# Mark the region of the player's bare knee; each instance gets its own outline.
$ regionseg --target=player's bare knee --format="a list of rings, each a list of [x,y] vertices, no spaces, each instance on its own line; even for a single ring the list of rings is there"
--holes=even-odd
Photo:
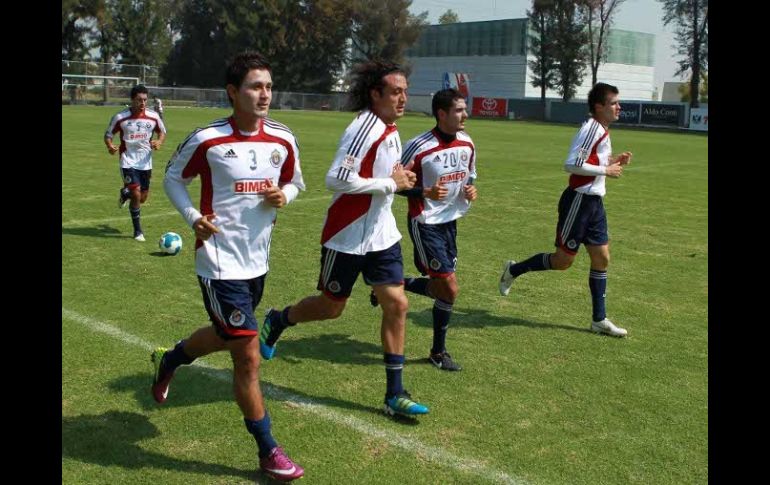
[[[600,246],[596,249],[592,248],[590,249],[591,269],[602,271],[606,271],[609,265],[610,261],[610,255],[608,249],[605,247]]]
[[[233,356],[234,371],[243,378],[252,379],[256,379],[258,376],[261,363],[258,350],[255,351],[245,350],[234,355]]]
[[[329,308],[328,319],[335,319],[339,317],[340,317],[343,312],[344,308],[344,304],[342,305],[335,305]]]
[[[594,269],[602,271],[606,271],[609,265],[610,259],[608,253],[607,255],[603,255],[592,258],[592,269]]]
[[[441,282],[435,285],[434,290],[436,294],[434,296],[439,299],[449,303],[454,303],[458,296],[459,292],[459,286],[457,283],[456,279],[452,278],[453,279],[436,280]]]
[[[395,297],[387,299],[386,301],[381,301],[380,303],[383,309],[383,312],[389,315],[405,315],[408,310],[409,305],[408,303],[408,299],[404,293]]]
[[[460,290],[458,285],[456,279],[451,279],[453,280],[449,280],[449,283],[447,297],[448,297],[446,301],[450,303],[454,303],[458,296]]]
[[[322,316],[324,320],[331,319],[335,319],[341,316],[346,305],[345,301],[326,300],[326,301],[322,308]]]

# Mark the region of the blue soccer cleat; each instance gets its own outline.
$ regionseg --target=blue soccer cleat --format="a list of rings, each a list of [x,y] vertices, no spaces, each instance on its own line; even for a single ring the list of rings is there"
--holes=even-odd
[[[280,313],[274,309],[270,308],[265,315],[265,319],[260,332],[260,351],[261,357],[265,360],[271,360],[275,353],[277,342],[275,342],[272,346],[267,344],[267,341],[273,328],[273,318],[280,318]]]
[[[385,414],[392,416],[397,414],[399,415],[411,417],[417,415],[428,414],[429,408],[411,399],[411,395],[404,389],[402,392],[390,398],[385,398],[383,411],[384,410]]]

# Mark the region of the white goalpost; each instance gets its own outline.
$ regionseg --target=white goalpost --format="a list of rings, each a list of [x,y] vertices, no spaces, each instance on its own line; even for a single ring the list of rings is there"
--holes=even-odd
[[[120,97],[127,98],[129,90],[134,86],[139,84],[139,78],[130,76],[110,76],[94,75],[72,74],[62,74],[62,100],[69,100],[70,103],[80,103],[89,100],[97,100],[108,101],[110,97]]]

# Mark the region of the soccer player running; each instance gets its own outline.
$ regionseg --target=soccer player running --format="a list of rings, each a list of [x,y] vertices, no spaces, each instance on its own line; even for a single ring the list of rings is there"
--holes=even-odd
[[[477,191],[473,183],[476,178],[476,151],[472,139],[463,131],[468,117],[466,101],[458,90],[449,88],[439,91],[432,97],[432,111],[437,123],[434,128],[411,139],[405,145],[401,163],[416,174],[417,180],[414,187],[398,194],[408,196],[409,206],[407,223],[414,250],[414,261],[416,269],[425,277],[404,279],[406,291],[434,298],[433,314],[433,342],[428,360],[437,368],[448,371],[459,371],[462,367],[454,361],[446,349],[445,339],[454,304],[459,291],[456,275],[457,253],[456,237],[457,231],[456,221],[468,211],[471,202],[477,198]],[[370,297],[373,305],[378,304],[376,297],[373,293]]]
[[[513,281],[528,271],[565,270],[570,267],[581,244],[585,244],[591,263],[588,282],[592,298],[593,310],[591,328],[594,332],[620,337],[627,336],[627,329],[618,327],[606,317],[605,304],[608,268],[610,256],[606,214],[602,200],[605,194],[605,177],[617,178],[622,175],[624,165],[631,162],[632,152],[625,152],[613,157],[608,128],[610,124],[618,119],[620,113],[619,92],[615,86],[598,82],[589,92],[588,101],[591,116],[582,126],[573,140],[564,167],[570,174],[568,187],[562,193],[558,207],[559,215],[555,241],[556,251],[550,254],[539,253],[522,262],[508,261],[504,264],[499,286],[501,295],[508,295]]]
[[[395,192],[413,187],[416,175],[401,166],[401,144],[395,121],[404,114],[407,97],[407,81],[404,71],[395,64],[373,61],[356,66],[351,90],[352,108],[359,113],[343,134],[330,169],[326,175],[326,186],[334,192],[321,235],[321,269],[317,288],[321,293],[304,299],[279,311],[271,309],[267,314],[260,336],[262,357],[266,359],[273,357],[278,339],[284,329],[297,323],[338,318],[343,311],[359,274],[363,274],[365,283],[372,286],[382,308],[381,336],[386,374],[386,390],[383,409],[388,415],[399,414],[409,416],[428,413],[427,407],[413,400],[402,384],[404,356],[405,322],[408,303],[403,286],[403,261],[399,242],[401,238],[391,208]]]
[[[159,150],[166,137],[166,127],[157,112],[147,108],[148,90],[144,85],[135,85],[130,92],[131,104],[128,108],[116,114],[112,117],[104,136],[104,142],[111,155],[120,152],[119,158],[121,174],[124,184],[120,191],[118,206],[122,209],[130,199],[129,209],[133,226],[135,241],[145,242],[140,220],[140,206],[148,200],[152,167],[152,150]],[[120,133],[120,144],[117,148],[113,143],[114,133]],[[157,133],[157,139],[152,141],[153,133]]]
[[[287,481],[302,477],[304,470],[289,459],[273,438],[270,418],[265,408],[259,384],[260,357],[259,352],[258,324],[253,313],[261,299],[268,270],[269,247],[277,210],[294,200],[304,186],[296,138],[286,126],[267,117],[272,95],[272,68],[260,53],[246,52],[235,57],[226,69],[226,91],[233,108],[232,116],[214,121],[206,127],[192,132],[179,146],[167,166],[164,187],[169,198],[196,234],[196,269],[205,307],[213,325],[201,327],[170,350],[158,347],[151,356],[155,371],[151,394],[159,404],[166,400],[170,382],[177,368],[214,352],[226,350],[230,353],[234,366],[233,389],[247,429],[256,439],[261,470],[277,480]],[[186,188],[197,175],[201,178],[200,208],[195,208]]]
[[[164,110],[162,101],[159,97],[155,96],[154,95],[153,103],[153,107],[154,109],[158,114],[161,119],[164,120]]]

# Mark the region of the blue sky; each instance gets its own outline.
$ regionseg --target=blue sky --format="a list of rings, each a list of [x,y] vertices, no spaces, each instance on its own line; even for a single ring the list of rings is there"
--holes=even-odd
[[[660,3],[655,0],[626,0],[616,11],[614,27],[620,29],[655,34],[655,84],[661,93],[664,81],[682,81],[674,75],[677,68],[675,56],[677,51],[671,46],[674,42],[674,32],[673,25],[663,26],[663,11]],[[526,17],[526,10],[531,7],[532,0],[414,0],[409,10],[415,14],[428,10],[429,14],[428,21],[433,24],[437,22],[439,16],[449,9],[457,13],[461,21],[478,21]]]

